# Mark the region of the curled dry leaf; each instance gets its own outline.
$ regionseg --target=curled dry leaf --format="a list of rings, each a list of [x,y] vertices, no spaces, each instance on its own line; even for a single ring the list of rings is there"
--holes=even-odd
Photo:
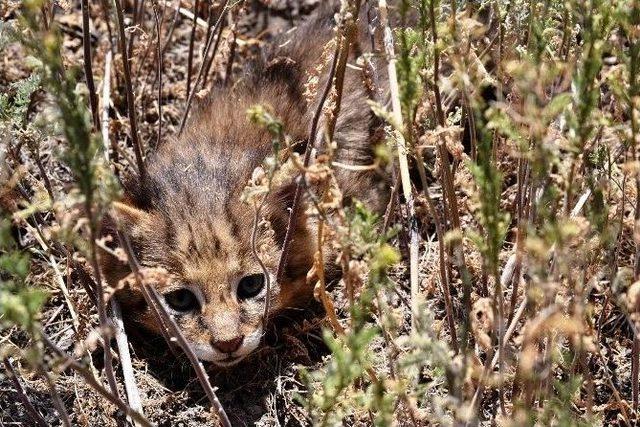
[[[419,143],[418,148],[423,149],[436,146],[439,144],[444,144],[448,152],[456,159],[461,160],[464,155],[464,148],[462,144],[462,138],[463,128],[459,126],[451,126],[443,127],[439,126],[434,130],[428,131],[419,138]]]
[[[119,281],[115,290],[124,289],[128,287],[132,288],[137,286],[147,284],[151,286],[154,286],[160,283],[164,283],[168,280],[170,276],[166,269],[159,267],[150,268],[150,267],[139,268],[140,279],[139,283],[134,273],[131,273]]]
[[[632,313],[640,312],[640,281],[635,281],[629,288],[626,294],[627,310]]]
[[[111,324],[107,327],[102,329],[99,328],[91,330],[85,339],[80,341],[75,344],[74,349],[74,355],[79,358],[88,353],[92,353],[99,347],[102,340],[104,339],[108,339],[113,336],[114,330]]]
[[[472,309],[471,318],[471,323],[472,329],[476,342],[485,350],[491,349],[491,341],[490,334],[493,329],[494,318],[492,306],[493,302],[490,298],[481,298],[475,302]]]

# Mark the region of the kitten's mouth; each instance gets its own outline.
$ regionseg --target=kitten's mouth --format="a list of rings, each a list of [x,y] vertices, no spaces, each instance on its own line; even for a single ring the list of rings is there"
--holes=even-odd
[[[213,361],[214,364],[225,367],[233,366],[239,362],[244,358],[240,356],[233,356],[231,355],[223,359]]]

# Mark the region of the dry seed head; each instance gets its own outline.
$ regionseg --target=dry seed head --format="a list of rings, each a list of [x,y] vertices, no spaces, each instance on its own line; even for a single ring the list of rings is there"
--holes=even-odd
[[[629,161],[622,164],[621,168],[624,174],[631,178],[636,176],[640,170],[640,161]]]
[[[488,350],[491,346],[491,341],[490,334],[493,328],[494,319],[492,306],[494,302],[489,298],[481,298],[473,304],[471,320],[472,331],[477,342],[484,350]]]
[[[626,301],[627,309],[629,313],[633,313],[640,312],[640,281],[635,281],[629,288],[626,294]]]

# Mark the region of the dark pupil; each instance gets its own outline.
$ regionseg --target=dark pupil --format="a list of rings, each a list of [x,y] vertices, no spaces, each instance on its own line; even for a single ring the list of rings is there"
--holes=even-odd
[[[245,299],[254,297],[260,293],[264,285],[264,274],[253,274],[242,278],[238,286],[238,297],[241,299]]]
[[[181,289],[169,293],[165,295],[165,299],[169,306],[173,309],[177,311],[190,311],[197,308],[197,300],[194,294],[190,291],[186,289]]]

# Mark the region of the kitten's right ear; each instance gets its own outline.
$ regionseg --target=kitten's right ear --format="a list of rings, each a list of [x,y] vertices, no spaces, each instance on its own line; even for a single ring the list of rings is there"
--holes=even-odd
[[[118,229],[128,234],[132,234],[136,228],[146,224],[150,218],[150,214],[149,213],[130,204],[125,202],[116,202],[118,201],[112,203],[111,216],[115,222]]]

